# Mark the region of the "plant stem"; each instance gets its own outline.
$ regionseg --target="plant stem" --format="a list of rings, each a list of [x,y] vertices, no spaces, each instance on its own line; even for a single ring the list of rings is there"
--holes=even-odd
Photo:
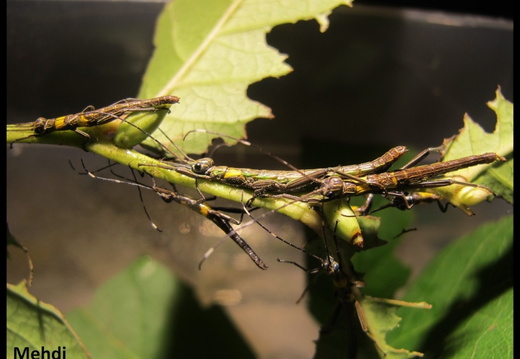
[[[207,194],[240,203],[245,203],[253,196],[252,191],[242,189],[204,179],[196,179],[182,174],[177,171],[160,167],[165,163],[132,149],[121,149],[114,145],[109,137],[110,131],[103,127],[111,124],[85,130],[94,141],[86,138],[72,131],[58,131],[41,136],[34,136],[33,128],[26,124],[16,124],[7,126],[7,142],[12,145],[18,143],[65,145],[82,149],[99,155],[110,160],[148,174],[153,177],[164,180],[172,184],[197,189]],[[319,234],[323,231],[320,216],[309,204],[282,198],[257,198],[252,202],[253,206],[269,209],[281,213],[301,222]]]

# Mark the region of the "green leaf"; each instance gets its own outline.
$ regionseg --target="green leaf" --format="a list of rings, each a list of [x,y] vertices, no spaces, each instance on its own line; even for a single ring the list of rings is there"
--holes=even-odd
[[[460,325],[450,336],[447,341],[445,352],[456,353],[456,358],[474,358],[479,356],[486,357],[492,356],[503,358],[513,358],[513,323],[512,319],[513,307],[513,289],[511,288],[481,308],[476,314],[460,324]],[[460,338],[470,341],[465,345],[459,347]]]
[[[512,259],[513,219],[511,215],[495,223],[485,224],[471,234],[460,239],[441,252],[427,267],[405,295],[404,300],[427,299],[434,307],[429,311],[404,311],[400,313],[403,318],[400,329],[390,335],[390,342],[398,345],[417,348],[430,358],[470,358],[511,357],[513,343],[512,322],[512,291],[513,275]]]
[[[318,342],[316,358],[325,357],[371,358],[377,355],[374,350],[385,353],[385,358],[405,358],[419,356],[421,351],[429,351],[430,347],[426,344],[421,346],[421,342],[396,342],[394,331],[401,319],[395,313],[397,307],[380,299],[365,296],[357,299],[355,312],[353,303],[344,302],[340,304],[343,311],[350,311],[349,317],[333,314],[344,323],[334,326],[335,334],[322,333]],[[512,106],[497,91],[497,98],[490,107],[497,110],[497,128],[493,134],[487,134],[475,123],[465,120],[465,127],[448,144],[448,152],[443,160],[448,160],[486,152],[495,152],[508,156],[510,160],[490,166],[482,166],[470,168],[466,172],[462,171],[465,180],[481,183],[488,173],[498,168],[506,168],[512,164]],[[391,253],[398,241],[392,241],[390,245],[383,246],[358,253],[352,258],[356,271],[367,272],[364,279],[369,286],[362,291],[391,298],[394,290],[404,283],[408,273],[399,263]],[[491,344],[493,338],[511,329],[511,324],[506,321],[497,329],[497,322],[476,319],[479,317],[471,317],[452,333],[455,339],[460,334],[466,338],[470,337],[468,331],[472,332],[475,343],[481,344],[485,341]],[[404,319],[398,332],[420,338],[430,338],[429,334],[417,335],[417,330],[412,325],[420,327],[422,323],[409,322],[409,316],[421,318],[425,316],[437,318],[433,312],[406,309],[401,311]],[[358,315],[362,316],[372,342],[359,337],[359,325],[357,330],[344,324],[348,321],[353,322]],[[512,189],[512,170],[499,178]],[[490,303],[486,307],[493,314],[489,317],[484,314],[484,318],[493,318],[499,312],[498,307]],[[476,346],[452,349],[454,353],[477,351]],[[425,300],[432,302],[428,294],[410,297],[405,300]],[[434,343],[434,347],[450,348],[452,338],[445,343]],[[457,264],[473,262],[469,259],[452,258]],[[507,293],[505,298],[500,297],[496,299],[497,303],[507,303]],[[500,348],[500,352],[508,353],[507,344]],[[418,352],[395,348],[412,348]],[[453,197],[442,195],[453,203]],[[473,325],[479,327],[483,331],[475,331]],[[486,185],[496,189],[487,180]],[[491,145],[484,143],[492,138]],[[436,283],[440,288],[445,286],[440,283]],[[463,251],[460,247],[455,253]],[[474,253],[472,248],[467,254]],[[407,228],[401,224],[398,228]],[[389,332],[389,339],[385,338]],[[443,355],[450,350],[446,349]],[[495,334],[497,330],[500,334]]]
[[[26,286],[27,282],[23,281],[17,285],[7,284],[7,358],[15,358],[15,350],[19,350],[20,354],[26,347],[30,357],[34,357],[29,353],[36,351],[40,356],[43,350],[49,351],[53,356],[59,354],[63,357],[67,356],[73,358],[91,358],[79,338],[65,319],[60,311],[51,305],[43,302],[29,293]]]
[[[192,130],[201,128],[239,138],[245,137],[245,124],[258,117],[272,118],[271,109],[248,98],[246,92],[249,85],[267,77],[280,77],[292,71],[284,61],[287,57],[266,44],[265,36],[274,26],[285,23],[293,23],[300,20],[318,19],[320,30],[325,31],[328,25],[326,16],[334,8],[342,4],[351,5],[351,0],[291,0],[280,3],[266,3],[260,0],[174,0],[167,4],[158,21],[155,37],[156,50],[150,62],[139,94],[139,98],[149,98],[162,95],[174,95],[181,98],[181,102],[166,118],[159,128],[188,153],[201,153],[205,151],[214,136],[199,133],[188,136],[186,142],[182,139]],[[166,145],[171,146],[170,142],[164,135],[157,132],[153,135]],[[153,141],[147,140],[146,145],[163,152]]]
[[[377,348],[380,352],[380,356],[389,359],[413,358],[418,356],[422,356],[422,353],[411,351],[404,349],[397,349],[386,343],[386,334],[396,328],[401,320],[395,313],[399,306],[414,306],[414,303],[407,303],[403,302],[398,304],[392,304],[390,300],[381,299],[372,297],[365,296],[359,303],[359,307],[363,312],[363,320]],[[429,309],[428,303],[417,303],[417,308],[423,306],[424,309]]]
[[[513,104],[505,99],[498,88],[496,91],[496,96],[495,100],[488,102],[488,106],[496,113],[497,119],[496,127],[492,133],[486,133],[484,129],[477,123],[472,120],[467,113],[464,117],[464,126],[456,137],[450,140],[449,147],[443,158],[444,161],[458,158],[472,154],[477,154],[487,152],[494,152],[505,157],[511,155],[513,151]],[[471,179],[477,177],[478,167],[465,169],[464,173]]]
[[[170,273],[156,263],[144,258],[135,263],[126,270],[98,289],[89,307],[74,310],[66,315],[83,339],[94,357],[127,358],[156,357],[161,346],[161,333],[166,326],[170,301],[176,289],[175,281]]]
[[[93,300],[87,307],[75,309],[66,316],[82,338],[95,358],[143,358],[200,357],[211,356],[214,350],[232,357],[248,358],[253,356],[250,350],[233,328],[221,310],[216,308],[203,309],[196,305],[197,301],[190,289],[179,281],[163,266],[147,257],[142,257],[97,290]],[[193,335],[193,331],[185,329],[194,325],[200,324],[197,335]],[[200,337],[204,338],[204,345],[200,345]]]
[[[401,301],[384,299],[367,296],[361,296],[356,302],[342,301],[338,302],[330,321],[323,326],[318,340],[315,358],[346,358],[350,359],[375,358],[402,359],[422,356],[421,352],[410,351],[406,349],[397,349],[389,345],[386,341],[386,334],[396,328],[401,320],[395,313],[398,307],[403,306],[424,309],[429,309],[430,305],[424,302],[414,303],[409,303]]]
[[[513,202],[513,104],[505,99],[498,88],[496,92],[496,97],[493,101],[488,102],[488,106],[496,113],[497,119],[496,126],[493,133],[486,133],[484,129],[470,118],[467,113],[464,117],[464,126],[454,138],[446,140],[448,147],[442,161],[455,159],[470,155],[475,155],[487,152],[494,152],[506,158],[507,162],[498,162],[466,168],[452,173],[463,177],[468,181],[485,185],[511,203]]]

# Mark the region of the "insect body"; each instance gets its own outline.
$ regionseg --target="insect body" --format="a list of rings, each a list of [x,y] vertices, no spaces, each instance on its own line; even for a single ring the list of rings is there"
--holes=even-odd
[[[77,129],[81,127],[90,127],[105,124],[114,120],[119,119],[123,120],[129,115],[135,112],[142,111],[157,111],[163,109],[169,109],[172,104],[179,102],[179,98],[175,96],[163,96],[146,100],[142,100],[130,98],[119,101],[109,106],[98,109],[88,106],[84,111],[74,114],[49,119],[42,117],[31,123],[36,136],[48,134],[56,131],[71,130],[76,132],[84,136],[89,137],[86,133]]]
[[[397,190],[401,191],[413,188],[441,187],[453,184],[461,184],[471,186],[479,186],[471,183],[465,183],[449,178],[440,176],[444,174],[477,165],[491,163],[498,160],[505,161],[505,159],[495,153],[485,153],[480,155],[474,155],[444,162],[437,162],[432,164],[408,168],[390,172],[386,172],[375,174],[370,174],[359,179],[343,180],[333,177],[325,178],[323,190],[331,197],[338,198],[344,196],[350,196],[359,195],[367,193],[380,193],[387,194],[389,190]]]
[[[180,166],[175,169],[179,172],[192,177],[225,183],[232,186],[253,190],[256,197],[273,193],[296,193],[314,190],[321,185],[324,178],[332,176],[346,177],[353,176],[361,176],[370,173],[376,173],[384,171],[407,151],[406,146],[398,146],[391,149],[375,160],[359,164],[326,168],[295,170],[270,170],[239,168],[224,166],[214,166],[212,158],[203,158],[196,161],[188,167]]]

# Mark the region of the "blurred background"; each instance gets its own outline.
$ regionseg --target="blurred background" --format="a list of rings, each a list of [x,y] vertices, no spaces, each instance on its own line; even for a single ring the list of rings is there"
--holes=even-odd
[[[507,8],[493,5],[494,14],[477,8],[448,8],[442,3],[407,2],[384,6],[374,1],[358,1],[353,8],[340,7],[331,14],[329,31],[320,34],[317,22],[310,21],[276,27],[267,35],[268,43],[290,56],[287,61],[295,71],[280,79],[267,79],[250,87],[248,96],[273,108],[274,120],[258,119],[247,126],[249,140],[297,166],[325,166],[369,161],[394,145],[406,145],[418,151],[438,144],[461,129],[464,112],[492,132],[496,115],[485,105],[493,99],[498,85],[506,99],[513,101],[513,22]],[[305,287],[305,272],[276,261],[276,257],[304,262],[302,254],[279,242],[258,227],[251,226],[241,234],[271,268],[261,272],[235,244],[226,239],[198,271],[198,264],[205,252],[225,237],[210,223],[177,204],[164,204],[151,194],[145,194],[144,203],[163,233],[151,229],[136,189],[78,175],[82,159],[91,171],[107,164],[105,160],[77,149],[19,144],[7,149],[7,220],[11,233],[28,248],[35,265],[35,280],[31,290],[39,298],[65,311],[88,303],[95,289],[144,253],[152,255],[193,286],[203,304],[221,303],[261,358],[311,358],[318,327],[302,305],[295,304]],[[155,22],[163,6],[162,2],[106,1],[7,1],[7,123],[34,121],[38,116],[53,117],[81,111],[88,105],[103,107],[123,98],[136,96],[151,53]],[[434,205],[414,208],[416,232],[408,233],[397,254],[418,273],[437,250],[456,238],[476,228],[483,220],[499,218],[512,212],[512,207],[499,200],[474,207],[474,218],[452,209],[445,215]],[[239,147],[217,151],[219,163],[264,168],[275,163],[268,156]],[[280,216],[271,216],[264,224],[277,234],[299,245],[305,244],[304,228]],[[7,282],[14,283],[27,276],[26,260],[21,252],[12,250],[7,269]],[[224,301],[222,293],[234,294]]]

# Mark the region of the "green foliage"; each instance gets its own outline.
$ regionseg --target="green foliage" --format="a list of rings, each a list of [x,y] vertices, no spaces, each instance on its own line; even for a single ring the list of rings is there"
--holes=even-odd
[[[326,331],[320,335],[315,358],[330,357],[369,358],[378,354],[387,358],[409,358],[421,355],[421,351],[439,353],[439,348],[445,348],[440,357],[466,352],[473,353],[484,340],[491,346],[482,349],[485,353],[497,350],[489,337],[494,337],[495,329],[507,338],[500,341],[500,351],[507,354],[512,345],[511,324],[512,303],[501,309],[481,298],[493,297],[492,288],[486,293],[482,293],[488,286],[481,285],[478,295],[470,290],[464,298],[477,302],[456,314],[456,308],[463,301],[457,293],[467,287],[474,287],[474,282],[468,273],[482,268],[482,264],[496,259],[504,266],[498,287],[505,293],[495,300],[498,306],[510,299],[512,269],[503,270],[512,264],[512,260],[505,251],[512,242],[512,217],[502,223],[485,225],[454,248],[448,248],[439,258],[449,258],[439,263],[432,263],[432,273],[440,276],[433,278],[426,273],[418,281],[403,302],[394,303],[366,296],[362,297],[355,303],[338,301],[337,305],[350,315],[335,312],[334,335],[327,330],[331,317],[315,310],[316,306],[323,306],[323,288],[311,288],[311,309]],[[513,105],[502,97],[499,88],[491,107],[497,114],[496,130],[491,134],[486,134],[479,125],[465,117],[465,125],[459,134],[447,140],[447,151],[443,160],[496,151],[506,156],[507,161],[488,165],[482,165],[458,171],[457,176],[463,176],[465,182],[480,178],[480,183],[495,184],[491,187],[497,194],[506,196],[513,187],[513,173],[509,166],[512,161],[512,125]],[[409,272],[395,257],[393,253],[401,238],[391,239],[401,229],[409,227],[406,217],[391,215],[380,218],[381,224],[392,224],[393,229],[380,230],[379,223],[367,218],[348,228],[360,230],[365,237],[367,233],[382,235],[389,240],[389,244],[355,254],[352,259],[356,271],[367,274],[362,278],[368,285],[363,289],[365,293],[384,298],[392,298],[396,290],[405,284]],[[453,202],[460,192],[460,184],[433,189]],[[498,321],[477,320],[483,314],[480,310],[482,305],[491,313],[495,311],[505,314]],[[373,340],[356,339],[356,333],[362,330],[356,320],[364,322]],[[407,301],[425,301],[433,305],[433,310],[413,310],[422,306]],[[464,343],[458,347],[454,344],[455,340]],[[432,299],[443,299],[444,304],[436,302]],[[401,309],[395,314],[399,306],[410,307]],[[403,347],[417,350],[395,349]],[[456,335],[461,335],[465,340],[458,339]],[[446,348],[445,342],[454,346]],[[351,253],[343,256],[350,259]],[[444,327],[437,330],[436,325]],[[454,331],[452,335],[445,334]]]
[[[342,4],[351,5],[349,0],[292,0],[279,4],[267,4],[259,0],[239,1],[222,0],[204,1],[176,0],[168,3],[158,21],[155,37],[156,50],[150,62],[139,94],[139,98],[149,98],[162,95],[174,95],[181,98],[180,104],[165,118],[160,128],[187,153],[203,153],[216,135],[192,134],[184,141],[184,137],[189,131],[202,128],[239,138],[245,137],[245,124],[256,118],[273,118],[271,110],[266,106],[248,98],[246,92],[249,85],[267,77],[281,77],[292,70],[284,61],[287,57],[266,44],[265,35],[274,26],[285,23],[292,23],[302,20],[317,19],[321,26],[321,31],[325,31],[328,24],[326,16],[332,9]],[[156,137],[166,146],[171,146],[170,141],[163,135],[156,132]],[[153,141],[147,140],[145,144],[163,152]],[[225,142],[232,143],[227,137]]]
[[[249,349],[221,309],[214,307],[206,309],[200,308],[191,290],[172,275],[169,270],[150,258],[142,257],[112,279],[99,288],[90,304],[86,307],[76,309],[66,315],[68,319],[88,347],[94,358],[146,358],[195,357],[212,356],[213,350],[235,357],[247,358],[252,356]],[[196,339],[186,328],[190,326],[189,322],[201,323]],[[201,337],[206,338],[203,346],[196,340]]]
[[[496,162],[492,164],[475,166],[463,169],[452,173],[451,175],[461,175],[468,181],[481,184],[491,188],[498,194],[510,203],[513,203],[513,185],[512,181],[513,173],[513,104],[503,97],[499,87],[496,91],[496,98],[492,101],[488,102],[488,107],[494,111],[497,119],[495,129],[493,133],[486,133],[484,129],[477,123],[472,120],[467,113],[464,117],[464,126],[455,137],[447,140],[448,147],[443,158],[444,161],[455,159],[474,154],[479,154],[487,152],[493,152],[504,157],[508,161],[502,162]]]
[[[15,358],[15,347],[22,351],[25,347],[29,348],[29,352],[38,351],[43,347],[55,350],[59,347],[66,348],[66,352],[69,357],[80,358],[89,358],[91,357],[79,338],[63,316],[61,312],[51,305],[43,302],[31,295],[27,289],[25,281],[23,281],[17,285],[7,284],[7,343],[6,347],[7,353],[7,358]]]
[[[171,300],[177,289],[172,275],[165,269],[155,263],[144,260],[140,260],[129,267],[98,290],[90,305],[86,308],[75,310],[68,314],[69,319],[90,349],[94,357],[119,357],[123,358],[140,357],[156,357],[163,341],[161,333],[165,332],[170,306],[176,304]]]
[[[430,311],[419,311],[401,310],[400,314],[403,318],[399,330],[391,334],[390,339],[393,344],[417,348],[433,358],[467,358],[512,357],[513,338],[512,333],[512,292],[513,272],[512,263],[513,219],[511,215],[495,223],[485,224],[470,234],[456,241],[445,249],[433,260],[408,290],[404,299],[411,300],[426,298],[433,306]]]

